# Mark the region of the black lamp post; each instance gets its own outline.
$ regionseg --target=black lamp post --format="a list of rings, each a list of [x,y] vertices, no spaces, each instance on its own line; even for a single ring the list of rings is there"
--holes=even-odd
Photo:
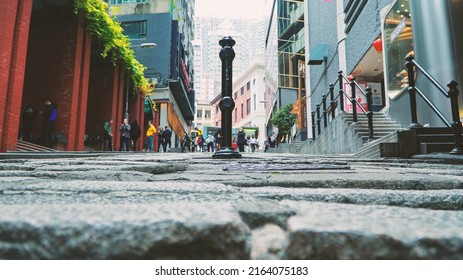
[[[219,150],[212,156],[215,159],[219,159],[242,158],[241,154],[232,148],[232,114],[235,104],[232,95],[232,64],[235,54],[233,47],[236,42],[229,36],[225,36],[218,42],[222,47],[219,55],[222,62],[222,96],[219,105],[221,112],[221,126],[223,137],[223,144]]]

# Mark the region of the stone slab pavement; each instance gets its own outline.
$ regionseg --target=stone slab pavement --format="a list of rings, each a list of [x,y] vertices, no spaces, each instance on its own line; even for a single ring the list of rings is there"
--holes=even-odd
[[[368,160],[345,155],[322,156],[285,154],[245,153],[240,160],[213,160],[210,153],[175,154],[117,153],[68,155],[58,154],[29,155],[17,153],[0,155],[0,259],[463,259],[463,162],[458,158],[421,157],[414,159],[388,159]]]

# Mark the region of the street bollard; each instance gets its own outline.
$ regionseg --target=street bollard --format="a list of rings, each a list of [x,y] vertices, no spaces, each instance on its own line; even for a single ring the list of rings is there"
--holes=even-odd
[[[223,143],[221,147],[212,157],[214,159],[223,159],[242,158],[241,154],[232,148],[232,114],[235,104],[232,95],[232,64],[235,54],[233,47],[236,42],[229,36],[225,36],[218,42],[222,48],[219,55],[222,62],[222,87],[221,100],[219,104],[219,107],[221,111],[221,128],[223,136]]]

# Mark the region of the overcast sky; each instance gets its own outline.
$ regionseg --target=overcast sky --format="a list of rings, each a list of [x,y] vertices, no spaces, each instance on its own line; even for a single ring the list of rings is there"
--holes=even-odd
[[[238,18],[261,17],[264,12],[265,0],[196,0],[195,5],[196,3],[195,14],[202,16],[212,16],[232,18]]]

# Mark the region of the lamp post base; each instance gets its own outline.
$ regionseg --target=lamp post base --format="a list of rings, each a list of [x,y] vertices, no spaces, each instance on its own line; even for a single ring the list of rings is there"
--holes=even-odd
[[[229,147],[222,147],[215,153],[212,156],[213,159],[238,159],[242,158],[242,155],[240,153]]]

